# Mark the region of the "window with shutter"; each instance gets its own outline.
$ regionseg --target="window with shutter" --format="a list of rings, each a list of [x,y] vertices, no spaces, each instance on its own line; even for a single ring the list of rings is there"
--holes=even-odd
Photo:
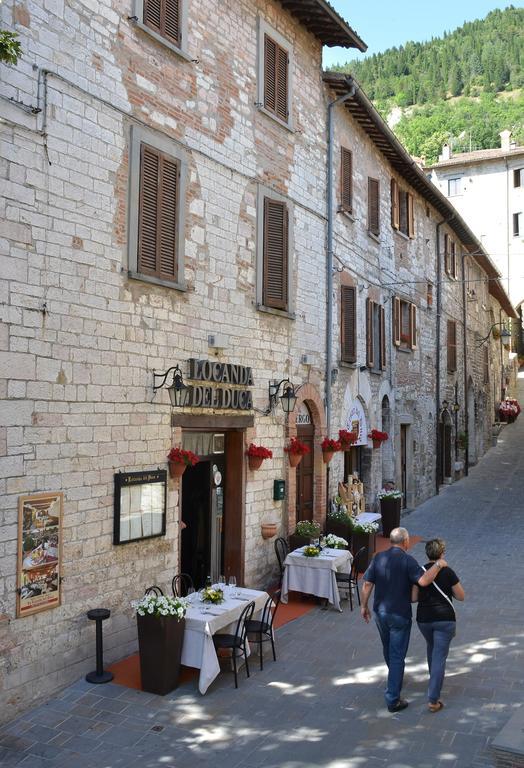
[[[400,225],[399,212],[399,190],[397,181],[395,179],[391,179],[391,222],[394,229],[398,230]]]
[[[385,311],[383,306],[379,306],[379,324],[380,346],[380,369],[383,370],[386,368],[386,349],[385,326]]]
[[[483,378],[485,384],[489,383],[489,376],[490,372],[489,363],[489,348],[487,344],[483,348]]]
[[[264,108],[284,122],[288,121],[289,114],[288,97],[289,88],[288,84],[289,76],[289,59],[288,50],[279,45],[270,35],[264,34],[264,68],[263,72],[264,84]]]
[[[288,309],[288,213],[287,204],[265,196],[264,204],[263,253],[263,287],[262,302],[267,307],[284,310]]]
[[[447,370],[451,373],[457,371],[457,350],[456,329],[456,325],[455,321],[449,320],[447,322]]]
[[[444,234],[444,267],[446,275],[450,275],[450,238],[448,234]]]
[[[140,154],[139,208],[138,223],[138,272],[170,281],[177,281],[178,193],[179,164],[175,159],[167,156],[158,150],[146,144],[142,144]]]
[[[408,230],[407,234],[412,240],[415,236],[414,215],[414,199],[412,194],[408,193],[407,197],[408,209]]]
[[[373,371],[378,373],[386,367],[385,322],[385,315],[383,306],[367,298],[366,303],[366,365]]]
[[[352,212],[352,152],[344,147],[341,147],[341,209],[347,212]]]
[[[341,360],[345,362],[356,362],[356,288],[348,286],[341,286]]]
[[[166,39],[178,46],[181,44],[181,4],[182,0],[143,0],[143,20],[144,24],[152,29]]]
[[[368,178],[368,231],[376,236],[380,235],[379,216],[379,180],[369,177]]]
[[[457,275],[456,247],[456,244],[454,240],[450,240],[450,259],[449,257],[450,265],[450,276],[456,279]]]
[[[399,229],[404,235],[408,235],[408,196],[406,190],[399,190]]]
[[[410,304],[410,348],[415,349],[417,345],[416,338],[417,340],[417,309],[414,304]]]
[[[417,308],[413,303],[403,300],[398,297],[393,297],[393,345],[407,350],[416,348],[417,328]]]
[[[393,344],[396,346],[400,346],[401,340],[401,329],[400,320],[401,314],[400,305],[401,303],[399,297],[394,297],[393,300]]]
[[[374,344],[373,321],[373,302],[368,298],[366,301],[366,363],[369,368],[374,368]]]

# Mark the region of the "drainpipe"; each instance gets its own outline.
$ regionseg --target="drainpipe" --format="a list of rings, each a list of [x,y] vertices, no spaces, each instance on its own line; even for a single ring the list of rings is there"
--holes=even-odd
[[[440,229],[443,225],[452,221],[455,216],[452,216],[447,219],[444,219],[436,225],[436,246],[437,286],[437,299],[436,304],[437,308],[436,319],[436,388],[435,395],[436,413],[435,417],[436,423],[436,470],[435,487],[436,495],[439,495],[439,480],[441,471],[442,459],[442,443],[440,433],[440,370],[441,342],[440,344],[441,330],[442,296],[442,271],[440,249]]]
[[[333,362],[332,350],[333,332],[333,267],[334,253],[333,244],[334,236],[333,183],[334,173],[333,164],[334,142],[334,107],[352,98],[356,90],[355,85],[348,83],[348,92],[328,104],[327,116],[328,130],[327,165],[327,260],[326,268],[327,272],[326,281],[327,288],[326,339],[325,403],[326,423],[329,435],[331,424],[331,406],[332,402],[331,391],[332,384],[331,377]],[[330,471],[328,463],[326,470],[326,510],[329,510],[329,485]]]
[[[468,374],[467,357],[467,302],[466,279],[466,273],[465,264],[466,254],[464,250],[462,253],[462,290],[463,312],[463,363],[464,385],[464,429],[466,436],[466,441],[464,465],[464,473],[466,477],[469,473],[469,416],[468,393],[468,383],[467,378]],[[457,440],[457,433],[454,438]]]

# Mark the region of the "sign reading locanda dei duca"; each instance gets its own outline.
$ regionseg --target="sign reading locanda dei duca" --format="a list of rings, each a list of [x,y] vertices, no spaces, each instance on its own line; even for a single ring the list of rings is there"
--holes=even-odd
[[[188,406],[193,407],[230,409],[239,410],[252,410],[252,393],[244,387],[253,386],[252,368],[244,366],[192,358],[188,360],[189,368],[188,378],[194,381],[209,382],[211,384],[194,384],[189,386],[190,392]]]

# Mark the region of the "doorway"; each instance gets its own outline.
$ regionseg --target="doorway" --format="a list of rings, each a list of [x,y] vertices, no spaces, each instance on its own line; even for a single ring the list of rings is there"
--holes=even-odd
[[[407,504],[408,481],[407,466],[408,461],[407,457],[408,425],[404,424],[400,424],[400,445],[401,481],[402,503],[402,508],[406,508]]]
[[[452,479],[452,427],[450,415],[446,412],[441,416],[441,421],[439,425],[440,436],[439,484],[451,483]]]
[[[296,501],[296,522],[303,520],[313,520],[314,504],[314,436],[315,432],[312,417],[306,403],[303,403],[297,418],[297,435],[298,439],[309,447],[310,451],[304,455],[296,470],[296,486],[297,490]]]

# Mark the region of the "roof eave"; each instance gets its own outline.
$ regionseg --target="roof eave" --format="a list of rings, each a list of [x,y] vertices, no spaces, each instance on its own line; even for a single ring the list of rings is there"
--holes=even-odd
[[[298,19],[300,23],[320,40],[322,44],[329,47],[338,46],[348,48],[355,48],[362,52],[367,51],[367,45],[349,25],[326,0],[279,0],[282,6]]]

